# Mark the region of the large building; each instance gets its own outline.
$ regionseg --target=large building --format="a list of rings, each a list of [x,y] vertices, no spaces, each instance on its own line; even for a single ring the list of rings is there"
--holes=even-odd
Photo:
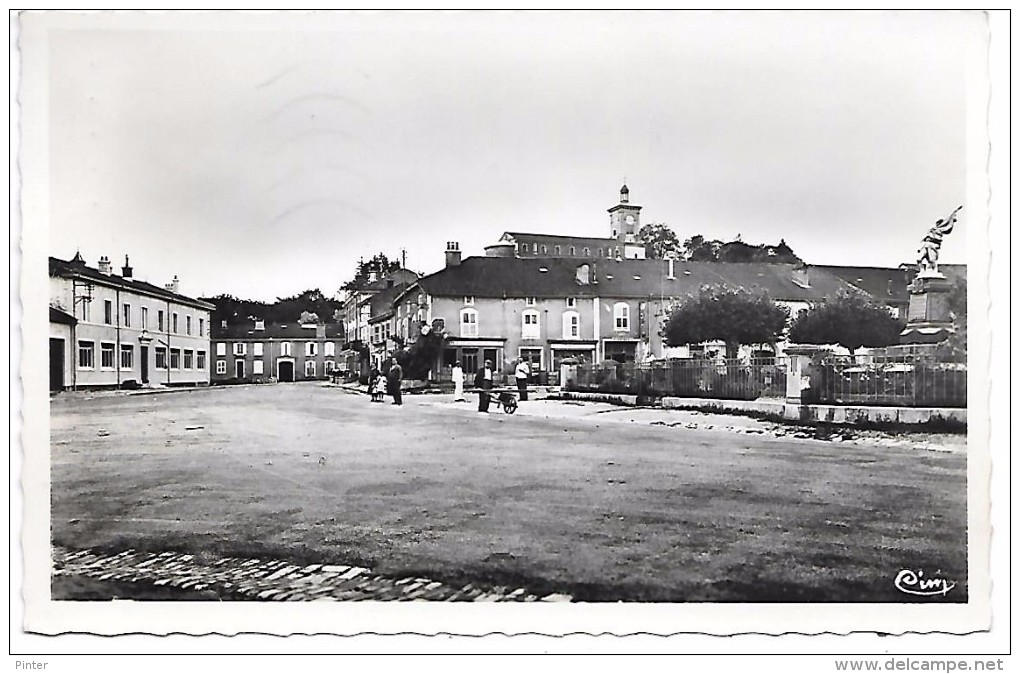
[[[487,359],[504,372],[519,358],[528,357],[537,370],[556,370],[565,358],[579,358],[592,363],[612,358],[623,363],[690,354],[666,348],[658,332],[662,322],[677,299],[696,293],[702,286],[720,284],[766,291],[774,301],[787,307],[793,316],[809,305],[851,287],[847,282],[816,268],[786,264],[691,262],[667,260],[585,260],[565,258],[473,257],[462,259],[456,246],[447,243],[447,268],[411,283],[395,300],[390,329],[409,343],[416,339],[422,326],[446,333],[442,369],[459,361],[469,373]]]
[[[89,267],[79,253],[70,261],[49,257],[50,297],[50,390],[198,385],[209,384],[210,315],[214,305],[179,294],[178,278],[162,288],[135,278],[127,257],[120,275],[115,274],[108,257],[101,257],[97,267]]]
[[[224,321],[212,328],[213,365],[212,383],[258,382],[273,380],[287,382],[328,378],[337,367],[338,354],[343,344],[343,326],[339,323],[265,323],[259,319],[239,324],[228,324]]]
[[[610,237],[582,237],[539,233],[505,232],[496,244],[486,247],[486,255],[500,257],[557,257],[607,259],[645,259],[646,247],[638,242],[637,235],[641,227],[640,218],[641,206],[629,203],[629,187],[623,185],[620,191],[619,203],[608,209]]]

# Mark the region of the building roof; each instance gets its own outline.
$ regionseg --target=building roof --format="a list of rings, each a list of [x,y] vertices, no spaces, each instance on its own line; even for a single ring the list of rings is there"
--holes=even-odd
[[[915,270],[898,268],[820,265],[815,267],[835,276],[852,285],[870,294],[877,300],[888,302],[907,302],[909,298],[909,285],[915,274]]]
[[[514,232],[506,231],[501,237],[500,241],[505,241],[511,238],[518,241],[526,238],[530,241],[552,243],[557,242],[561,243],[567,241],[575,245],[582,246],[587,245],[591,247],[596,247],[611,244],[619,244],[619,240],[615,238],[605,237],[587,237],[570,235],[518,232]]]
[[[843,280],[818,268],[808,268],[808,286],[794,283],[796,265],[759,263],[674,262],[674,279],[668,278],[668,262],[664,260],[613,260],[583,261],[567,258],[518,258],[470,257],[456,265],[420,279],[417,285],[433,296],[518,297],[582,297],[633,298],[676,297],[696,292],[704,285],[725,285],[764,290],[775,300],[796,301],[819,301],[851,286]],[[589,267],[592,282],[586,285],[578,281],[578,270],[583,264]]]
[[[255,323],[249,322],[235,324],[228,324],[225,328],[220,324],[212,324],[210,331],[211,340],[225,340],[236,339],[240,340],[279,339],[316,339],[317,332],[316,327],[325,325],[325,338],[331,339],[344,337],[343,325],[339,323],[311,324],[306,328],[299,322],[277,323],[266,323],[263,330],[255,330]]]
[[[139,294],[146,295],[210,311],[215,309],[215,305],[201,300],[182,295],[135,278],[127,278],[114,274],[102,274],[98,269],[87,266],[81,258],[79,253],[72,261],[65,261],[49,256],[49,276],[69,277],[74,276],[111,287],[118,288]]]
[[[370,314],[369,323],[374,323],[389,317],[393,315],[393,301],[410,285],[405,283],[397,283],[380,291],[373,295],[369,301],[370,307]]]
[[[60,309],[50,306],[49,309],[49,319],[50,323],[54,323],[70,325],[74,325],[78,322],[76,318]]]

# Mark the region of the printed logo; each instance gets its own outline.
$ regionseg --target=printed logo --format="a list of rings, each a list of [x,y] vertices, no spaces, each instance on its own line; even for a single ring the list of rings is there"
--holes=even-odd
[[[923,570],[904,569],[899,571],[895,579],[894,584],[900,591],[910,595],[923,596],[946,595],[957,584],[939,576],[939,571],[933,576],[925,578]]]

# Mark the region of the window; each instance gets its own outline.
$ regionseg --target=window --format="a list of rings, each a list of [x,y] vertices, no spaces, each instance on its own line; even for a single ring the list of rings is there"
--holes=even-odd
[[[244,356],[246,353],[246,344],[242,342],[235,342],[233,346],[233,354],[236,356]]]
[[[546,245],[542,245],[541,248],[541,253],[543,254],[547,254],[547,247]]]
[[[178,333],[178,314],[175,312],[173,312],[172,317],[172,330],[173,335]]]
[[[590,255],[590,248],[588,247],[584,247],[583,250],[583,255],[587,257],[588,256]]]
[[[579,314],[575,311],[568,311],[563,314],[563,339],[578,339],[580,336],[580,319]]]
[[[614,328],[618,331],[629,331],[630,306],[626,303],[621,302],[614,305]]]
[[[158,310],[157,315],[157,329],[160,333],[164,331],[164,310]]]
[[[566,298],[566,306],[570,308],[576,307],[576,298],[570,297],[571,298]]]
[[[327,357],[331,357],[335,356],[335,342],[326,342],[324,346],[324,355]],[[387,338],[389,335],[389,323],[386,326],[386,332]]]
[[[155,365],[156,369],[167,369],[167,352],[165,347],[155,347]]]
[[[603,257],[604,255],[604,250],[601,248],[599,248],[598,251],[598,255],[599,257]]]
[[[539,244],[535,243],[534,245],[533,243],[533,252],[538,253],[539,249]]]
[[[184,350],[183,355],[183,369],[194,369],[193,350]]]
[[[289,342],[281,342],[281,356],[292,356],[292,344]]]
[[[185,321],[186,323],[186,334],[191,336],[192,332],[192,318],[190,315],[186,317]]]
[[[123,303],[123,327],[131,327],[131,305],[128,303]]]
[[[221,375],[225,375],[227,371],[227,364],[225,360],[217,360],[216,367],[216,374]]]
[[[463,299],[463,304],[468,305],[473,305],[475,304],[475,300],[474,296],[465,296]]]
[[[535,306],[536,304],[536,298],[532,297],[530,297],[525,299],[525,302],[526,306]]]
[[[104,323],[110,326],[113,322],[112,314],[113,310],[113,304],[111,300],[104,300]]]
[[[253,375],[262,375],[264,372],[264,360],[255,360],[253,363],[253,369],[252,371]]]
[[[91,322],[91,300],[84,298],[81,303],[82,313],[81,320],[87,322]]]
[[[171,369],[179,370],[181,365],[181,349],[171,348],[170,351],[170,365]]]
[[[537,311],[525,311],[522,315],[522,339],[536,339],[540,338],[540,330],[539,315]]]
[[[570,254],[571,256],[575,256],[576,254],[576,248],[575,246],[571,246],[570,249]]]
[[[144,330],[148,328],[148,307],[141,307],[141,325],[140,327]]]
[[[113,369],[115,366],[115,346],[111,343],[101,343],[101,369]]]
[[[263,343],[259,342],[255,342],[252,346],[254,346],[252,352],[254,357],[259,357],[263,356]]]
[[[205,370],[206,366],[206,351],[196,351],[196,369]]]
[[[305,362],[305,375],[308,377],[314,377],[316,370],[316,365],[315,361],[310,360]]]
[[[461,337],[478,337],[478,318],[477,311],[473,309],[463,309],[460,314],[461,330],[460,328]]]
[[[94,342],[88,341],[78,341],[78,367],[81,369],[92,369],[95,367],[94,360]]]
[[[538,371],[542,369],[542,361],[543,349],[539,348],[521,348],[519,351],[519,357],[523,359],[527,357],[530,361],[531,365],[532,376]]]
[[[222,342],[216,343],[216,356],[226,356],[226,343]]]
[[[305,356],[317,356],[317,344],[313,342],[307,342],[305,348]]]
[[[199,336],[203,338],[205,332],[204,325],[205,323],[204,318],[199,318],[198,322],[199,326]]]
[[[555,255],[559,255],[561,252],[561,246],[557,245],[555,246],[554,247],[554,251]]]
[[[120,354],[120,368],[129,370],[133,369],[133,355],[134,351],[132,345],[121,345]]]
[[[336,368],[335,367],[335,362],[332,360],[326,360],[324,364],[324,372],[328,374],[333,372]]]

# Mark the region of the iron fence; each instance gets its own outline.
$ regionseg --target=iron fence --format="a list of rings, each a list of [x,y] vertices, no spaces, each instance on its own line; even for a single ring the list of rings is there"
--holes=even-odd
[[[753,400],[761,398],[781,398],[785,396],[788,365],[786,357],[775,358],[733,359],[675,359],[642,363],[630,363],[587,365],[578,366],[574,380],[568,383],[569,390],[613,393],[655,397],[666,396]]]
[[[967,367],[965,362],[947,359],[932,352],[890,352],[855,357],[827,355],[814,359],[810,369],[810,389],[803,391],[803,402],[844,405],[861,404],[891,406],[924,407],[967,407]]]

